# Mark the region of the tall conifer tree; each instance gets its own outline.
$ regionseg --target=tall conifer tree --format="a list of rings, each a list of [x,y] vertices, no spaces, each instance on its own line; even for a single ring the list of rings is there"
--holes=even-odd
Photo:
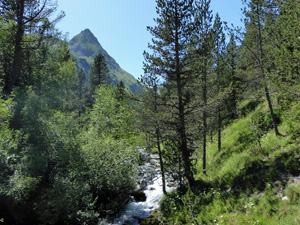
[[[97,86],[104,84],[106,80],[107,80],[109,76],[109,72],[104,55],[98,54],[94,59],[94,63],[91,70],[89,77],[88,90],[88,101],[93,102],[92,100],[92,96]]]
[[[195,181],[193,175],[191,157],[193,151],[188,142],[189,142],[187,127],[187,113],[186,108],[189,102],[187,80],[191,79],[191,75],[187,70],[185,63],[187,54],[187,48],[194,30],[192,29],[193,15],[193,0],[156,0],[157,6],[156,8],[158,16],[155,27],[149,27],[148,29],[153,37],[152,42],[149,46],[153,53],[151,54],[145,54],[146,63],[153,72],[154,73],[160,75],[165,81],[164,87],[168,90],[169,96],[166,96],[166,103],[165,105],[174,116],[174,118],[170,118],[171,129],[175,131],[179,144],[178,149],[182,158],[184,171],[184,175],[187,179],[190,187],[195,186]]]
[[[227,109],[230,113],[229,112],[229,117],[230,119],[234,119],[236,117],[237,113],[237,105],[239,90],[239,85],[241,81],[240,77],[238,76],[237,69],[238,48],[235,38],[233,34],[231,34],[230,40],[226,47],[226,56],[225,56],[227,76],[227,80],[231,83],[232,87],[231,91],[227,100]]]
[[[280,135],[277,125],[276,119],[274,113],[273,106],[270,94],[269,87],[270,79],[267,78],[274,66],[270,59],[271,58],[270,54],[267,50],[267,46],[271,43],[268,42],[268,36],[265,31],[265,27],[268,26],[268,22],[270,22],[270,18],[274,15],[269,9],[272,5],[270,0],[252,0],[248,1],[244,0],[246,6],[244,10],[245,17],[245,23],[246,31],[244,39],[242,43],[244,47],[244,56],[247,57],[248,64],[248,69],[256,79],[260,85],[264,86],[264,91],[269,108],[272,120],[274,130],[276,135]]]
[[[13,32],[10,40],[13,47],[13,54],[9,64],[8,63],[5,76],[4,89],[7,94],[10,94],[14,87],[28,84],[30,69],[28,67],[26,72],[25,69],[31,63],[27,62],[32,51],[39,49],[43,46],[42,43],[46,38],[53,35],[49,30],[53,31],[53,25],[62,18],[64,17],[64,13],[59,14],[54,20],[50,21],[50,20],[57,8],[57,4],[51,0],[0,0],[0,15],[7,21],[14,21]]]
[[[141,82],[144,86],[146,92],[143,96],[143,127],[147,129],[146,132],[150,135],[150,139],[153,139],[158,150],[160,166],[162,178],[162,189],[164,194],[167,194],[166,187],[165,171],[165,167],[163,157],[161,146],[162,142],[162,126],[163,120],[162,116],[163,112],[160,110],[162,106],[161,103],[161,99],[159,95],[159,88],[160,82],[158,74],[148,73],[149,66],[145,65],[144,70],[145,74],[141,78]]]
[[[192,57],[194,58],[193,67],[195,75],[199,78],[200,82],[201,89],[202,89],[200,98],[202,101],[202,121],[200,122],[202,125],[203,149],[202,163],[203,167],[202,172],[206,175],[206,149],[207,143],[208,123],[207,125],[208,113],[207,107],[208,101],[208,90],[209,86],[208,84],[209,80],[208,79],[212,64],[213,37],[213,32],[212,21],[213,17],[212,12],[210,9],[210,0],[200,0],[195,3],[196,8],[195,13],[195,27],[196,33],[193,37],[193,50]]]
[[[298,97],[300,96],[299,90],[300,76],[300,7],[300,2],[297,0],[290,0],[284,1],[280,0],[277,4],[277,18],[268,24],[267,30],[270,36],[271,44],[268,49],[271,53],[273,62],[276,66],[276,70],[272,71],[272,75],[271,77],[275,82],[280,91],[287,93],[291,96]]]
[[[216,75],[216,88],[217,93],[219,93],[225,89],[227,85],[226,75],[225,64],[225,35],[223,31],[223,28],[221,20],[218,14],[217,14],[214,22],[213,29],[214,48],[213,50],[215,61],[214,65],[215,64],[214,68]],[[221,140],[222,118],[222,108],[224,104],[224,101],[220,101],[220,102],[217,107],[218,127],[218,149],[220,152],[222,144]]]

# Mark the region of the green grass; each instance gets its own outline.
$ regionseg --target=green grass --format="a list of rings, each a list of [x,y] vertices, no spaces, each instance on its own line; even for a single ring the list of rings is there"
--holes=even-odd
[[[162,213],[164,220],[171,224],[258,224],[262,225],[285,224],[300,224],[300,182],[292,185],[286,177],[300,176],[300,107],[298,102],[292,103],[283,109],[279,107],[276,108],[276,116],[279,122],[279,130],[283,136],[276,136],[271,124],[267,104],[264,102],[255,107],[247,102],[240,105],[244,110],[240,117],[223,130],[222,137],[222,150],[218,153],[217,143],[208,144],[207,161],[208,177],[201,174],[202,162],[198,163],[196,167],[197,171],[196,179],[208,185],[199,188],[194,193],[190,191],[183,195],[173,192],[163,199],[161,206]],[[200,149],[197,154],[201,155]]]

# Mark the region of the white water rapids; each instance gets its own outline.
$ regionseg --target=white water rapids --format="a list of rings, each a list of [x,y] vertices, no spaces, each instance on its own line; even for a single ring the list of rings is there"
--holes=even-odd
[[[138,225],[139,219],[143,219],[147,218],[151,216],[151,212],[159,208],[159,201],[163,198],[162,183],[162,179],[160,171],[159,162],[158,158],[154,155],[150,155],[150,162],[145,163],[144,165],[140,167],[140,170],[143,175],[143,182],[147,182],[143,190],[147,198],[145,202],[137,202],[133,201],[128,203],[116,216],[110,224],[113,225]],[[166,188],[169,192],[172,188],[167,186]]]

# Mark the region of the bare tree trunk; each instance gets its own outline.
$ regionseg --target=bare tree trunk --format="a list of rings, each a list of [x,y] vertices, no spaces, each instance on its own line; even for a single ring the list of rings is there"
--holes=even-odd
[[[163,186],[162,184],[163,193],[166,194],[167,194],[166,187],[165,176],[164,169],[164,165],[162,157],[162,153],[160,145],[160,134],[158,126],[156,128],[156,132],[157,146],[159,154],[160,166],[162,178],[162,182]]]

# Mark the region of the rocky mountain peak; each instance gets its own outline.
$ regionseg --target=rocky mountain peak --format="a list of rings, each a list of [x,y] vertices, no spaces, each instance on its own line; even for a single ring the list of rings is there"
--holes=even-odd
[[[85,29],[77,35],[71,39],[69,43],[69,47],[71,55],[75,58],[76,62],[78,68],[83,68],[88,80],[89,73],[91,69],[95,55],[102,54],[105,58],[110,74],[110,78],[113,84],[115,85],[121,81],[126,85],[124,86],[128,88],[134,93],[142,89],[137,83],[137,80],[130,74],[122,69],[112,56],[111,57],[101,45],[98,40],[95,36],[89,29]]]

